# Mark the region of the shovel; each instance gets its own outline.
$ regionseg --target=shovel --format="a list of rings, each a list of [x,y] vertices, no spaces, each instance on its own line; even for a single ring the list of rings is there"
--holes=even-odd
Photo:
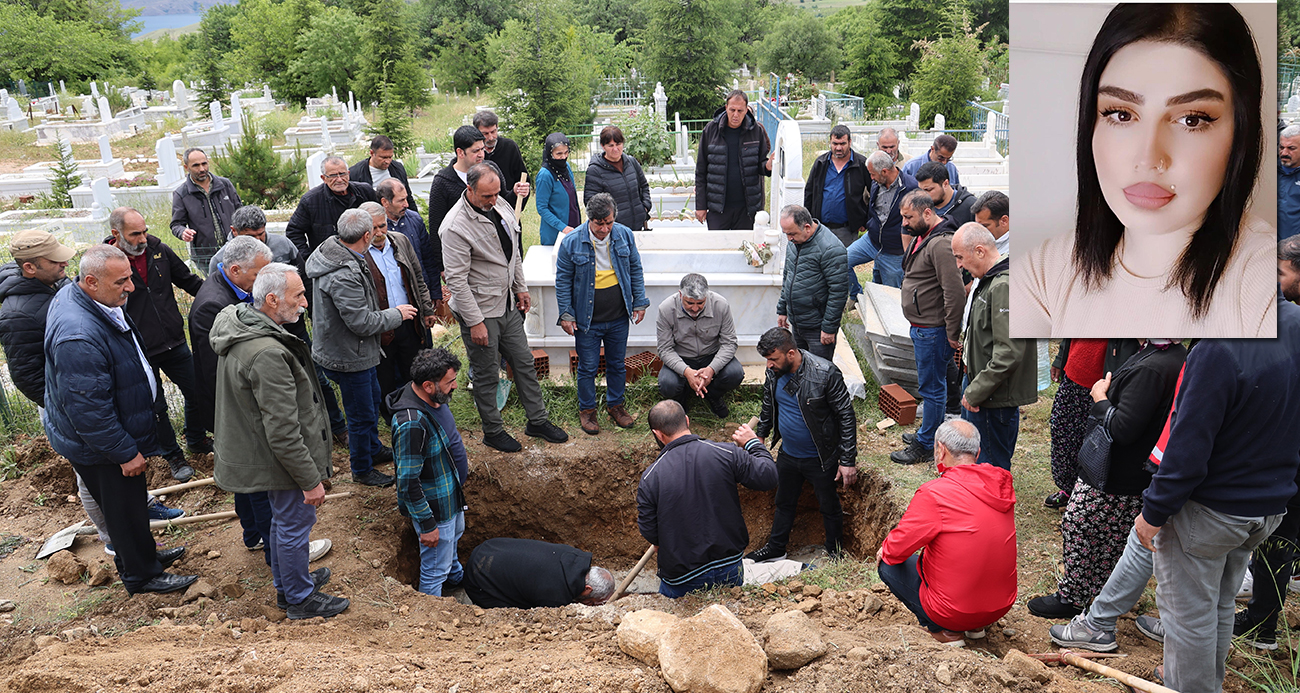
[[[1128,686],[1132,689],[1146,693],[1178,693],[1172,689],[1098,663],[1090,660],[1094,658],[1113,657],[1122,657],[1126,655],[1102,653],[1083,653],[1063,650],[1058,653],[1031,654],[1027,656],[1045,662],[1061,662],[1072,665],[1085,670],[1108,677]]]
[[[76,536],[93,534],[98,531],[93,525],[89,525],[85,519],[55,533],[46,540],[36,555],[37,560],[44,559],[62,550],[70,548],[74,543]],[[169,494],[192,488],[213,484],[215,480],[212,477],[157,489],[147,492],[154,497]]]
[[[652,545],[646,551],[639,561],[623,580],[609,600],[609,602],[615,601],[625,594],[626,590],[656,552],[657,548]]]

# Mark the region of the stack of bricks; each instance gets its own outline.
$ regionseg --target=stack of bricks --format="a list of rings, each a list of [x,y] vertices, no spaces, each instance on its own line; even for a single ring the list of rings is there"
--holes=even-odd
[[[547,379],[550,375],[549,368],[549,357],[544,349],[534,349],[530,351],[534,361],[534,366],[537,378],[540,381]],[[512,380],[514,379],[513,369],[507,362],[507,377]]]
[[[915,422],[917,406],[916,399],[897,384],[889,384],[880,388],[878,399],[879,409],[887,416],[900,425],[909,425]]]
[[[655,352],[645,351],[625,358],[626,379],[628,383],[633,383],[645,375],[650,374],[657,376],[663,365]],[[571,349],[569,353],[570,359],[570,372],[576,377],[579,361],[577,351]],[[600,352],[600,358],[597,369],[597,377],[604,375],[606,368],[605,354],[603,347]]]

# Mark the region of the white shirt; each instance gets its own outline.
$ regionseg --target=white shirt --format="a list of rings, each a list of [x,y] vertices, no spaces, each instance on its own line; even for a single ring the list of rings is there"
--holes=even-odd
[[[389,169],[377,169],[372,166],[369,169],[372,179],[371,183],[372,187],[377,187],[380,182],[384,180],[392,177],[388,170]]]
[[[147,377],[150,386],[152,398],[156,399],[158,394],[157,389],[158,385],[154,375],[153,369],[134,334],[130,329],[125,317],[122,307],[111,307],[95,302],[119,328],[130,334]]]

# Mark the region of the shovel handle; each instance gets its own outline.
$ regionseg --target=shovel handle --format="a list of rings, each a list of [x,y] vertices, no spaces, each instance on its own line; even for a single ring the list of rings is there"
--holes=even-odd
[[[215,478],[206,478],[165,487],[149,491],[150,495],[155,497],[178,492],[184,490],[215,484]]]
[[[1061,656],[1061,661],[1100,675],[1106,676],[1145,693],[1178,693],[1172,689],[1101,664],[1069,652],[1063,652]]]
[[[236,511],[225,511],[221,512],[183,517],[173,520],[162,520],[150,522],[150,530],[164,529],[170,526],[179,526],[203,522],[231,519],[237,516]],[[350,491],[325,496],[325,500],[344,498],[352,495]]]
[[[522,229],[521,209],[523,201],[523,197],[517,197],[514,208],[516,219]],[[521,174],[519,182],[522,183],[527,182],[528,175],[526,171]]]
[[[651,545],[646,551],[640,560],[622,581],[609,601],[612,602],[620,598],[645,566],[651,557],[656,553],[657,547]]]

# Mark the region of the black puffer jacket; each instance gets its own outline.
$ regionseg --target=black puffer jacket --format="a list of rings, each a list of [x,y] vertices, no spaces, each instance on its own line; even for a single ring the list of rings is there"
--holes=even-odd
[[[418,212],[418,204],[412,193],[407,173],[401,161],[395,159],[390,163],[388,171],[391,177],[401,182],[407,188],[409,209]],[[351,182],[363,183],[374,186],[369,164],[369,156],[349,167],[349,178]]]
[[[777,314],[786,316],[791,324],[806,328],[820,326],[821,331],[834,334],[838,331],[849,290],[847,271],[847,250],[839,239],[823,225],[819,225],[811,239],[802,244],[788,243],[783,271],[782,288],[777,306]]]
[[[809,428],[824,470],[837,466],[856,466],[856,420],[851,397],[848,392],[841,372],[834,364],[801,349],[802,361],[800,368],[792,374],[786,390],[795,394],[800,404],[800,413]],[[759,422],[755,432],[760,438],[766,438],[769,433],[774,433],[772,444],[776,444],[780,439],[776,406],[776,389],[779,376],[772,369],[768,369],[765,376],[764,391]]]
[[[706,209],[711,212],[720,213],[724,211],[727,177],[727,146],[724,131],[728,126],[726,110],[724,106],[716,112],[712,121],[705,126],[701,137],[695,172],[696,190],[696,209]],[[764,176],[770,177],[771,171],[766,168],[766,161],[771,148],[769,138],[750,111],[742,123],[740,145],[741,180],[744,187],[747,213],[753,215],[764,208],[763,196]]]
[[[583,197],[585,207],[595,195],[603,192],[611,194],[617,206],[616,221],[635,231],[644,230],[651,206],[651,199],[649,185],[639,162],[632,155],[623,154],[623,169],[621,173],[602,153],[593,155],[587,169]]]
[[[148,278],[147,285],[132,264],[132,280],[134,288],[129,297],[125,309],[142,336],[145,353],[150,358],[186,343],[184,321],[176,301],[173,285],[195,297],[203,283],[202,278],[190,271],[188,265],[168,246],[155,236],[147,235],[145,255]],[[117,246],[115,238],[109,237],[103,242]]]
[[[51,288],[35,278],[24,277],[16,261],[0,266],[0,342],[4,348],[10,375],[18,389],[28,398],[40,406],[44,406],[45,362],[43,341],[49,304],[57,291],[70,280],[64,279]]]

